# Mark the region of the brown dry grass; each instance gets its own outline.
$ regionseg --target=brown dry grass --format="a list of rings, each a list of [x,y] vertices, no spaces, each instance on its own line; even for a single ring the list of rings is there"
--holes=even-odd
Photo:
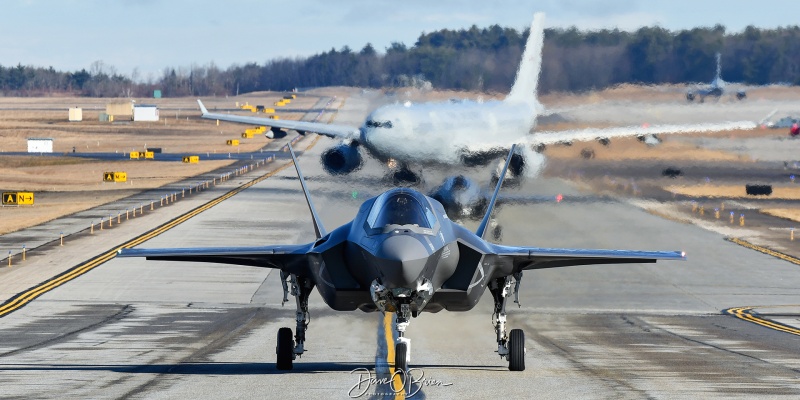
[[[211,121],[200,119],[195,99],[152,99],[154,103],[164,108],[160,111],[161,122],[142,122],[118,121],[111,123],[97,121],[101,110],[84,110],[84,120],[80,122],[67,122],[67,109],[71,106],[98,107],[113,99],[57,99],[0,98],[0,151],[27,152],[27,138],[32,137],[54,138],[54,152],[70,152],[74,149],[80,152],[117,152],[124,153],[149,147],[160,147],[165,152],[223,153],[240,151],[245,152],[254,151],[264,146],[265,138],[260,134],[249,140],[240,137],[247,125],[228,123],[221,123],[218,127]],[[204,102],[209,110],[235,108],[235,102],[270,105],[280,98],[280,94],[260,94],[227,99],[211,99]],[[278,108],[275,113],[282,119],[299,119],[304,113],[284,111],[311,108],[317,101],[317,97],[300,97],[282,109]],[[226,146],[227,139],[240,139],[240,146]],[[265,116],[240,110],[237,114]],[[43,111],[29,109],[33,107],[54,109]]]
[[[740,155],[722,151],[701,148],[685,143],[670,140],[663,136],[664,142],[656,146],[647,146],[635,138],[627,138],[613,139],[608,147],[595,142],[576,143],[572,146],[550,146],[544,151],[548,157],[556,159],[580,159],[582,149],[590,148],[594,151],[596,160],[612,160],[616,161],[629,160],[699,160],[732,161],[751,162],[749,158]]]
[[[16,191],[41,191],[66,192],[90,190],[101,191],[114,191],[133,188],[140,189],[149,189],[198,175],[230,164],[234,161],[221,160],[211,161],[205,160],[195,164],[185,164],[181,162],[163,162],[139,160],[125,161],[95,161],[79,163],[57,164],[17,167],[8,169],[0,168],[2,175],[0,179],[4,188]],[[127,182],[114,183],[102,182],[103,172],[123,171],[127,173]]]
[[[84,152],[112,152],[125,153],[150,147],[160,147],[164,153],[220,153],[256,151],[269,142],[262,134],[250,139],[240,138],[247,125],[222,122],[218,127],[213,121],[201,120],[195,98],[165,99],[146,99],[145,103],[158,105],[160,109],[160,122],[142,122],[120,121],[110,123],[98,121],[99,113],[105,110],[105,104],[120,99],[97,99],[62,97],[46,98],[0,98],[0,152],[23,152],[27,150],[27,137],[54,138],[54,153]],[[23,207],[0,207],[0,235],[128,196],[142,190],[157,187],[194,176],[228,165],[234,161],[202,161],[197,164],[141,160],[105,161],[78,158],[33,155],[19,156],[0,155],[0,191],[34,191],[36,198],[35,205]],[[203,101],[209,110],[235,109],[235,102],[269,106],[282,97],[282,93],[257,93],[235,98],[217,98]],[[289,105],[275,110],[281,119],[298,119],[318,102],[317,96],[300,96]],[[102,174],[109,171],[125,171],[129,182],[121,183],[102,183]],[[68,108],[77,106],[84,109],[82,122],[68,122]],[[240,139],[240,146],[226,146],[227,139]],[[234,111],[238,114],[265,116],[245,111]]]
[[[707,185],[683,186],[668,186],[664,189],[672,193],[679,194],[691,197],[708,197],[731,198],[764,199],[773,199],[800,200],[800,187],[793,186],[789,187],[779,187],[773,186],[773,193],[769,196],[755,196],[747,195],[745,189],[745,185]]]
[[[769,215],[781,218],[792,220],[800,223],[800,209],[775,208],[770,209],[761,209],[760,212]]]

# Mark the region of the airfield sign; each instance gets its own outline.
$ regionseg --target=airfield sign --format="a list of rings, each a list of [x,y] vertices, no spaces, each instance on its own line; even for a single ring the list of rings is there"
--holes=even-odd
[[[33,192],[2,192],[2,206],[11,205],[34,205],[34,196]]]
[[[103,181],[106,182],[126,182],[127,180],[127,173],[125,172],[104,172],[103,177]]]

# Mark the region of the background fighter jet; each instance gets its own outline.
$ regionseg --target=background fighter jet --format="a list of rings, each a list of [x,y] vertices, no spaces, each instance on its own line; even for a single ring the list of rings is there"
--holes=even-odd
[[[544,14],[536,13],[533,20],[514,84],[505,99],[480,102],[470,101],[387,105],[374,110],[360,127],[299,121],[279,120],[209,112],[198,99],[203,118],[271,127],[267,137],[285,137],[287,130],[318,133],[342,141],[323,153],[321,159],[323,165],[330,174],[347,174],[361,168],[364,151],[391,168],[396,182],[418,182],[420,177],[408,167],[429,166],[480,166],[499,161],[514,143],[524,143],[513,156],[514,160],[509,170],[513,176],[536,176],[543,166],[545,158],[532,149],[542,149],[548,145],[571,142],[577,140],[600,140],[604,143],[615,137],[742,129],[754,129],[757,125],[750,121],[689,125],[650,126],[644,131],[640,126],[618,127],[611,129],[582,129],[554,132],[530,132],[535,128],[537,117],[546,113],[537,96],[544,36]]]
[[[280,269],[284,288],[284,302],[289,292],[296,297],[296,333],[293,341],[291,328],[279,328],[277,344],[277,368],[291,370],[294,358],[303,354],[308,317],[308,298],[315,286],[325,302],[334,310],[349,311],[356,309],[396,313],[396,323],[399,339],[396,345],[395,369],[406,371],[408,367],[410,342],[404,335],[410,320],[421,312],[468,311],[475,306],[486,289],[490,290],[494,300],[494,323],[499,355],[509,361],[509,370],[524,371],[524,332],[518,328],[506,333],[506,301],[512,291],[518,293],[523,272],[527,270],[590,264],[646,263],[658,260],[684,260],[683,252],[569,249],[505,246],[484,241],[491,213],[510,161],[509,156],[490,202],[487,211],[475,234],[451,221],[440,203],[412,189],[394,188],[364,202],[352,221],[330,232],[326,231],[319,219],[291,146],[291,152],[314,224],[317,240],[306,244],[250,247],[139,249],[121,249],[120,257],[145,257],[150,260],[210,262]]]
[[[716,72],[715,77],[707,87],[688,91],[686,95],[687,100],[691,102],[698,98],[699,102],[704,102],[705,98],[709,96],[720,98],[723,94],[727,83],[721,79],[721,54],[716,52]],[[746,98],[746,94],[745,90],[738,90],[735,97],[739,100]]]

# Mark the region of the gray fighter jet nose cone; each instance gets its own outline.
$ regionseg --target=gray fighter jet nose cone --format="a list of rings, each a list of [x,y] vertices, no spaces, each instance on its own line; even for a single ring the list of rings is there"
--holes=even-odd
[[[393,235],[385,239],[381,244],[379,250],[379,257],[389,260],[406,261],[414,260],[428,257],[429,253],[425,247],[420,241],[413,237],[408,235]]]
[[[384,265],[383,272],[386,279],[385,285],[390,288],[395,287],[404,287],[408,288],[415,287],[417,281],[425,267],[426,262],[430,254],[427,249],[420,241],[413,237],[408,235],[395,235],[389,237],[381,243],[376,256],[388,262]]]

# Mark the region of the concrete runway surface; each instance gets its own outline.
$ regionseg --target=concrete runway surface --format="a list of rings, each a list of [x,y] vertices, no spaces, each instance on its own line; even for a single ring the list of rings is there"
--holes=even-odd
[[[472,312],[424,314],[412,321],[406,333],[412,342],[411,367],[415,369],[414,398],[623,398],[796,398],[800,393],[800,336],[768,328],[720,313],[731,307],[760,306],[787,324],[794,323],[800,299],[800,266],[725,241],[720,234],[692,225],[661,218],[623,201],[610,200],[594,203],[547,203],[532,205],[504,205],[496,215],[503,228],[503,243],[521,245],[687,251],[688,261],[638,265],[587,266],[525,272],[521,286],[520,309],[510,302],[508,327],[525,329],[527,353],[525,372],[511,372],[497,355],[491,319],[491,298],[484,298]],[[281,326],[294,327],[294,300],[282,307],[279,274],[273,270],[208,264],[155,262],[136,259],[114,259],[0,319],[0,398],[394,398],[390,385],[363,383],[367,375],[378,379],[388,372],[386,322],[381,313],[333,312],[315,294],[310,298],[311,320],[304,355],[290,372],[275,370],[276,333]],[[145,243],[141,247],[240,246],[313,241],[313,227],[293,168],[288,168]],[[383,190],[358,179],[329,177],[318,163],[320,153],[335,142],[322,138],[299,160],[324,224],[330,230],[351,219],[366,196]],[[518,193],[587,195],[559,178],[540,178],[523,184]],[[370,108],[371,100],[353,93],[339,112],[337,123],[359,123]],[[380,179],[384,171],[372,161],[359,176]],[[106,249],[88,246],[69,250],[88,258]]]

